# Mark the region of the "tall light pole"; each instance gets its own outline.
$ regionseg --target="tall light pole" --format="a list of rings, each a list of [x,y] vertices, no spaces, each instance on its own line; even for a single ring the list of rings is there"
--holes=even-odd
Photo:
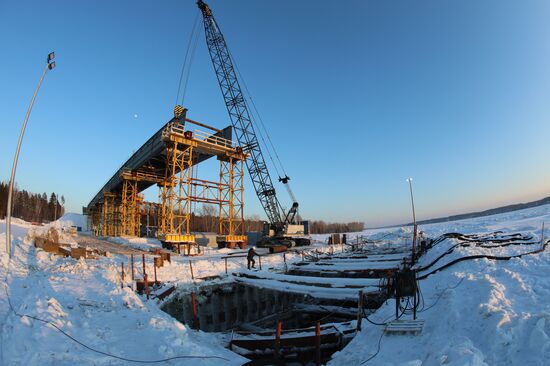
[[[13,163],[10,177],[8,195],[6,221],[6,251],[10,258],[12,254],[11,235],[11,220],[12,200],[15,177],[19,153],[24,135],[27,123],[35,101],[38,92],[45,76],[48,70],[53,70],[57,64],[52,60],[56,57],[53,51],[47,55],[47,62],[34,93],[27,111],[22,127],[19,138]]]
[[[413,222],[416,227],[416,223],[415,210],[414,201],[412,185],[413,178],[407,178],[406,180],[409,184],[411,200],[412,207],[413,221]]]
[[[413,219],[413,233],[412,254],[412,260],[414,264],[415,256],[415,251],[417,232],[417,228],[415,212],[414,199],[413,194],[412,183],[413,179],[409,177],[406,180],[409,184],[411,200]]]

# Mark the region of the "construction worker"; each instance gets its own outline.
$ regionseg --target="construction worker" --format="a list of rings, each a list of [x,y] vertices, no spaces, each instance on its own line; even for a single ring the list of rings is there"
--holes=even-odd
[[[252,247],[248,250],[247,259],[247,266],[250,271],[251,268],[255,268],[255,263],[254,256],[259,254],[255,253],[254,247]]]

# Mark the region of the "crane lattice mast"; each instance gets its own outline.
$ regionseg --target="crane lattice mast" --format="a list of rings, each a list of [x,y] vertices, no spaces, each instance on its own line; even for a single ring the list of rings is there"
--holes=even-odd
[[[197,4],[202,13],[207,45],[218,81],[238,143],[242,146],[246,153],[250,154],[250,158],[245,161],[257,195],[272,225],[279,226],[275,229],[282,230],[287,219],[281,214],[283,210],[277,198],[273,184],[263,155],[259,144],[246,101],[242,92],[227,44],[222,33],[216,22],[208,5],[201,0],[197,0]],[[293,207],[298,205],[294,202]]]

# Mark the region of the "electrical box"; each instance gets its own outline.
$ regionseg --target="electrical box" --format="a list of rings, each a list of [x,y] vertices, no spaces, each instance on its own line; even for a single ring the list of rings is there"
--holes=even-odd
[[[396,273],[396,296],[401,297],[414,296],[416,292],[416,275],[415,271],[409,268],[404,269]]]

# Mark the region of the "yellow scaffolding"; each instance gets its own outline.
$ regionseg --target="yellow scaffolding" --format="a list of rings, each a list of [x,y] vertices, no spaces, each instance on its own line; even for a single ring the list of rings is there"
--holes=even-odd
[[[137,174],[133,174],[129,172],[122,173],[123,183],[121,202],[121,235],[126,236],[135,236],[139,237],[140,233],[140,205],[143,200],[143,196],[139,194],[138,184],[139,178]]]
[[[215,204],[220,206],[218,242],[230,246],[237,244],[241,245],[247,241],[244,232],[243,201],[243,162],[248,156],[240,149],[232,146],[231,141],[201,132],[184,131],[181,124],[173,124],[167,128],[164,137],[166,145],[166,164],[164,181],[159,184],[159,199],[161,207],[158,236],[163,242],[179,247],[180,244],[195,244],[195,235],[191,232],[192,202]],[[217,156],[220,161],[220,182],[215,182],[199,179],[193,177],[194,155],[203,153]]]
[[[109,192],[104,192],[103,208],[102,217],[102,226],[101,230],[102,236],[119,236],[120,230],[119,205],[117,201],[117,194]]]
[[[89,214],[91,225],[96,235],[111,236],[140,236],[140,231],[143,197],[139,192],[154,182],[159,188],[158,215],[153,215],[155,219],[153,225],[158,237],[162,242],[179,249],[181,244],[189,246],[197,244],[191,225],[193,218],[193,203],[213,204],[219,206],[218,243],[227,246],[243,245],[247,242],[244,234],[243,197],[244,162],[248,156],[242,149],[233,145],[231,141],[216,134],[207,133],[199,130],[194,131],[184,130],[184,125],[177,120],[168,124],[162,131],[163,150],[155,159],[154,163],[145,163],[135,171],[125,170],[121,173],[122,185],[111,192],[104,192],[103,198]],[[209,181],[193,177],[194,166],[206,157],[216,156],[220,162],[219,181]],[[220,132],[201,123],[185,119],[188,122]],[[150,211],[150,206],[146,211],[148,230]]]
[[[177,142],[172,142],[168,144],[166,151],[166,169],[164,182],[161,183],[160,188],[161,214],[160,223],[159,238],[168,243],[184,244],[195,243],[195,236],[191,234],[190,230],[191,210],[191,187],[193,160],[193,145],[182,145]]]
[[[99,236],[101,232],[101,225],[102,219],[103,205],[98,205],[100,206],[96,206],[91,210],[87,213],[88,219],[88,228],[95,234],[93,235]]]
[[[219,234],[217,237],[217,242],[231,248],[237,245],[244,247],[246,243],[246,236],[244,232],[244,190],[243,183],[244,179],[243,160],[228,156],[226,159],[220,158],[219,213]]]

